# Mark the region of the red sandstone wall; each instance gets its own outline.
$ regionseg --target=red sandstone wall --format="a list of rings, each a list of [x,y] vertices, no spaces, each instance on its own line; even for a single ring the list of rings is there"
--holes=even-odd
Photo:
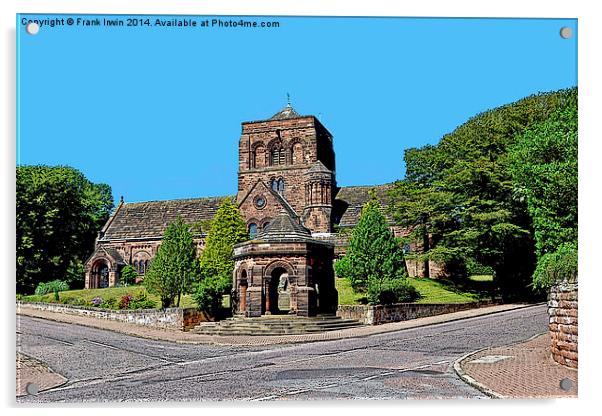
[[[577,283],[563,283],[551,288],[549,295],[548,307],[549,319],[549,330],[551,337],[551,346],[552,358],[557,362],[563,365],[574,368],[578,368],[578,301],[577,297],[578,293],[578,287]]]

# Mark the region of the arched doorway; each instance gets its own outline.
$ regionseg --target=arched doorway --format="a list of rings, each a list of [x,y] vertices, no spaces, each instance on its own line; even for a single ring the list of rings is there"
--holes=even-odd
[[[91,278],[91,288],[107,288],[109,285],[109,266],[108,262],[104,259],[100,259],[95,262],[92,268]]]
[[[98,272],[99,283],[98,287],[101,288],[107,288],[109,285],[109,270],[107,264],[103,264],[99,267]]]
[[[277,267],[271,272],[268,293],[269,302],[266,306],[266,310],[272,313],[287,313],[291,311],[290,292],[290,286],[289,275],[285,268],[281,267]]]

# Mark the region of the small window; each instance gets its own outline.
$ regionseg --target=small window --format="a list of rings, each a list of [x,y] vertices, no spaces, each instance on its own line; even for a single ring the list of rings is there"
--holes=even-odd
[[[257,226],[255,223],[251,223],[248,227],[249,233],[250,238],[252,239],[256,237],[257,233]]]
[[[282,178],[280,178],[277,183],[277,190],[279,193],[283,193],[284,189],[284,179]]]
[[[139,273],[139,266],[138,261],[134,261],[133,266],[137,273]]]
[[[271,189],[274,191],[278,191],[278,183],[276,179],[272,179],[271,182]]]

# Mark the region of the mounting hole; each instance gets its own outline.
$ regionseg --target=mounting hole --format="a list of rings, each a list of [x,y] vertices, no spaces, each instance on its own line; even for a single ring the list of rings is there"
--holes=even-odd
[[[569,379],[567,378],[565,378],[560,381],[560,388],[565,391],[569,391],[572,387],[573,382]]]
[[[564,39],[570,39],[572,36],[572,29],[569,27],[562,27],[560,30],[560,36]]]
[[[39,391],[39,386],[35,383],[28,383],[26,386],[26,392],[30,395],[36,395]]]
[[[31,22],[26,25],[26,29],[27,33],[31,35],[35,35],[39,32],[40,28],[39,24],[34,22]]]

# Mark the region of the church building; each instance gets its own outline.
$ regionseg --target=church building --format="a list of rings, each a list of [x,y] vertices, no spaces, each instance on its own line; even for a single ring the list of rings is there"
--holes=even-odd
[[[285,310],[303,315],[333,309],[333,288],[330,282],[333,259],[344,254],[350,233],[341,231],[356,226],[362,207],[370,199],[370,190],[374,191],[386,215],[390,185],[339,187],[336,180],[336,162],[332,135],[315,116],[298,114],[289,104],[267,120],[243,122],[238,149],[238,193],[234,197],[238,203],[252,241],[235,247],[236,268],[233,278],[237,298],[233,305],[248,316]],[[85,288],[96,288],[114,286],[119,283],[120,270],[126,265],[132,265],[142,279],[156,253],[166,227],[180,215],[190,226],[211,220],[224,197],[216,197],[130,203],[121,199],[112,215],[98,234],[93,252],[86,262]],[[441,272],[439,266],[428,262],[406,261],[409,275],[435,277]],[[199,254],[203,251],[205,238],[204,230],[193,227],[194,239]],[[391,222],[391,229],[397,237],[408,232]],[[422,244],[406,244],[406,251],[421,250]],[[269,249],[261,250],[258,246],[270,240]],[[327,276],[319,284],[319,275]]]

